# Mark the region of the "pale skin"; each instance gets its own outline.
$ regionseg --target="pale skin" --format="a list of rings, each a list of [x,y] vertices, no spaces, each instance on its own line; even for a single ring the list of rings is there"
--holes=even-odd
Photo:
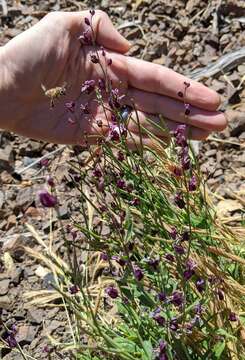
[[[90,62],[90,54],[94,49],[90,46],[82,46],[78,38],[88,28],[83,19],[90,16],[89,12],[76,12],[72,13],[56,12],[46,16],[39,23],[16,37],[0,49],[0,59],[1,63],[0,76],[0,128],[5,129],[35,139],[64,144],[77,144],[82,142],[84,130],[88,135],[94,135],[99,130],[96,124],[96,120],[101,119],[105,128],[108,122],[102,109],[96,102],[93,95],[81,95],[81,86],[84,81],[90,79],[98,80],[102,75],[98,65]],[[204,139],[213,131],[220,131],[224,129],[227,123],[224,114],[217,111],[220,101],[218,94],[212,90],[175,72],[164,67],[124,55],[130,48],[130,43],[117,32],[106,14],[97,10],[92,21],[97,45],[105,48],[112,61],[109,71],[109,75],[115,86],[123,87],[127,96],[125,102],[133,100],[137,109],[140,122],[159,137],[165,140],[167,133],[152,126],[146,121],[146,117],[159,124],[159,113],[163,116],[169,129],[173,130],[178,123],[187,123],[190,129],[190,136],[194,139]],[[92,114],[92,122],[88,120],[88,116],[78,115],[76,124],[69,123],[65,103],[79,98],[79,103],[89,102]],[[56,100],[54,108],[50,109],[50,100],[45,96],[42,84],[47,89],[53,88],[67,83],[67,94]],[[184,114],[183,100],[178,96],[178,92],[184,89],[184,81],[191,82],[186,94],[186,102],[191,103],[191,111],[187,118]],[[131,122],[130,127],[135,141],[139,143],[138,126]],[[143,141],[149,145],[151,140],[144,136]]]

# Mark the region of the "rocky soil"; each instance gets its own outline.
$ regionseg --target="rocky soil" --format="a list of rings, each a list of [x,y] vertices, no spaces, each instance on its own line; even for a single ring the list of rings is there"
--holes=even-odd
[[[79,202],[69,179],[69,169],[66,161],[79,153],[82,158],[85,154],[77,147],[72,148],[39,142],[2,131],[0,131],[0,247],[1,254],[0,269],[0,319],[9,326],[16,324],[18,328],[18,340],[25,350],[36,359],[46,359],[46,335],[50,334],[61,341],[67,338],[67,334],[65,313],[58,307],[37,307],[32,305],[28,296],[32,291],[49,290],[53,279],[44,264],[32,259],[19,246],[28,246],[41,253],[42,249],[35,239],[26,224],[31,224],[39,233],[45,242],[50,242],[50,213],[42,209],[37,200],[37,191],[43,188],[46,176],[51,172],[55,175],[61,206],[61,215],[65,224],[70,222],[70,215],[79,216]],[[187,1],[175,0],[171,1],[155,0],[124,0],[80,1],[76,0],[24,1],[10,1],[0,1],[0,44],[3,45],[11,39],[37,22],[50,11],[76,11],[90,8],[92,5],[107,12],[123,35],[127,37],[133,44],[130,55],[167,66],[177,71],[193,76],[193,71],[199,68],[204,68],[226,55],[242,48],[245,55],[245,1],[228,1],[217,0],[209,1],[191,0]],[[208,173],[208,186],[217,206],[217,212],[224,223],[244,226],[245,181],[245,57],[233,62],[229,69],[222,69],[212,76],[202,77],[202,81],[220,94],[229,119],[229,127],[220,134],[214,134],[200,146],[201,171]],[[62,255],[64,250],[60,234],[60,224],[54,215],[52,221],[53,245],[56,251]],[[0,359],[19,359],[20,355],[6,351],[0,351]],[[5,331],[0,322],[0,335],[5,337]],[[59,359],[59,353],[53,353],[52,359]],[[39,160],[44,156],[49,154],[48,160]]]

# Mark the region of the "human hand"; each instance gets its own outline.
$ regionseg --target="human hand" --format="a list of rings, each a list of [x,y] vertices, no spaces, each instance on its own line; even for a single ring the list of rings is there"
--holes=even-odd
[[[78,39],[88,28],[84,21],[86,17],[90,18],[88,11],[82,12],[66,13],[62,12],[50,13],[37,24],[12,40],[2,48],[1,58],[4,65],[4,86],[2,91],[1,102],[4,115],[0,116],[0,125],[6,129],[36,139],[57,143],[74,144],[81,143],[84,132],[92,135],[101,130],[97,126],[96,120],[100,119],[105,125],[107,116],[100,105],[96,102],[94,94],[81,94],[81,85],[86,80],[92,79],[96,81],[103,75],[99,65],[91,62],[90,55],[95,47],[86,45],[82,46]],[[106,14],[100,11],[96,11],[93,20],[94,37],[98,46],[102,46],[107,49],[108,56],[112,59],[112,64],[108,69],[108,75],[111,79],[114,86],[120,87],[126,94],[126,101],[133,98],[138,114],[140,122],[161,138],[166,139],[167,133],[149,125],[147,117],[159,124],[159,113],[166,119],[166,124],[171,131],[176,127],[176,123],[189,123],[191,137],[195,139],[204,139],[211,131],[222,130],[226,125],[226,120],[223,114],[216,111],[219,104],[219,96],[212,90],[199,83],[187,79],[183,76],[167,68],[123,55],[130,48],[130,44],[116,31]],[[68,114],[64,104],[70,101],[79,100],[76,105],[88,103],[91,110],[90,116],[80,113],[73,125],[68,122]],[[50,102],[43,92],[42,85],[47,89],[58,87],[66,84],[66,94],[55,101],[54,107],[50,110]],[[191,105],[190,114],[186,117],[183,101],[178,93],[183,92],[184,82],[189,81],[190,85],[186,92],[185,101]],[[129,127],[138,142],[138,127],[132,122]]]

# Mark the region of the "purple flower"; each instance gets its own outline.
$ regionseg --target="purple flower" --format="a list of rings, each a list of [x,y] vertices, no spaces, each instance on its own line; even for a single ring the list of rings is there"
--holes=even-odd
[[[195,270],[197,266],[196,262],[193,260],[189,258],[186,262],[186,269],[193,270]]]
[[[130,205],[135,206],[141,205],[140,204],[140,199],[138,198],[136,198],[130,201]]]
[[[185,206],[185,202],[183,198],[181,193],[177,193],[174,198],[174,201],[177,206],[181,209],[183,209]]]
[[[169,233],[170,237],[175,240],[177,237],[177,229],[176,228],[172,228]]]
[[[197,187],[197,180],[195,175],[193,175],[189,182],[189,191],[195,191]]]
[[[92,17],[95,15],[95,11],[96,10],[92,9],[89,11]]]
[[[205,285],[205,280],[201,278],[200,278],[198,279],[197,279],[196,283],[196,287],[199,292],[203,292],[205,289],[206,283]]]
[[[183,274],[185,280],[187,281],[195,274],[194,270],[188,269],[184,271]]]
[[[199,303],[195,305],[194,310],[196,314],[201,315],[203,313],[204,309],[203,305]]]
[[[166,297],[167,298],[165,293],[164,292],[160,292],[159,294],[158,292],[158,296],[157,294],[159,301],[166,301]]]
[[[106,88],[105,82],[104,79],[99,79],[98,82],[98,86],[101,91],[105,90]]]
[[[126,186],[126,182],[122,179],[118,179],[120,180],[117,180],[116,185],[118,188],[123,190],[123,188],[124,190]]]
[[[121,162],[124,161],[125,158],[123,152],[122,151],[118,151],[117,155],[117,159]]]
[[[149,265],[155,270],[157,270],[159,265],[159,259],[150,259],[148,262]]]
[[[178,323],[177,319],[176,318],[172,318],[170,321],[170,325],[169,326],[172,331],[177,331],[179,326]]]
[[[73,285],[69,287],[69,293],[72,295],[74,295],[79,292],[79,287],[77,285]]]
[[[160,360],[168,360],[169,359],[168,355],[163,353],[164,354],[160,354],[159,359]]]
[[[110,59],[112,58],[108,59],[107,65],[110,66],[112,65],[112,59]]]
[[[58,202],[57,199],[57,197],[51,194],[46,190],[43,190],[38,193],[39,197],[39,199],[41,203],[44,207],[51,208],[56,206]]]
[[[188,231],[184,231],[182,234],[181,239],[183,241],[189,241],[190,235]]]
[[[93,171],[93,176],[97,178],[100,178],[102,175],[102,173],[100,169],[99,168],[95,168]]]
[[[186,81],[184,81],[185,89],[189,88],[190,87],[190,83]]]
[[[41,158],[40,165],[43,167],[47,167],[49,163],[49,159],[45,158],[43,158],[42,160]]]
[[[14,334],[12,333],[11,333],[7,336],[6,340],[8,344],[9,348],[13,349],[13,348],[17,347],[18,344]]]
[[[88,94],[92,93],[95,89],[95,81],[93,80],[86,80],[83,84],[81,88],[81,91],[82,93],[86,92]]]
[[[183,293],[179,291],[174,291],[172,294],[171,301],[174,305],[179,306],[181,306],[182,305],[184,300]]]
[[[99,63],[99,59],[95,54],[91,54],[90,57],[92,63],[97,64]]]
[[[183,92],[180,91],[176,94],[181,98],[183,98]]]
[[[88,103],[84,103],[86,104],[81,104],[80,106],[80,110],[82,114],[90,114],[89,105]]]
[[[134,275],[136,279],[136,280],[141,281],[143,279],[144,275],[142,270],[138,267],[137,266],[134,270]]]
[[[158,325],[163,326],[164,326],[166,321],[165,320],[165,319],[162,315],[156,314],[154,316],[153,314],[153,318],[157,323]]]
[[[180,167],[176,166],[175,165],[173,172],[176,177],[178,177],[182,176],[182,169]]]
[[[166,260],[171,261],[169,262],[174,262],[175,258],[171,253],[167,253],[165,256]]]
[[[182,245],[176,244],[174,244],[173,247],[176,253],[180,255],[183,255],[185,252],[185,250]]]
[[[116,299],[119,295],[118,290],[112,285],[108,287],[107,286],[106,291],[107,295],[113,299]]]
[[[229,320],[232,322],[234,322],[238,320],[237,316],[234,312],[230,312],[229,316]]]
[[[109,125],[109,139],[113,141],[119,141],[121,136],[126,136],[127,134],[127,130],[125,126],[124,125],[120,125],[113,124]]]
[[[174,136],[176,140],[176,144],[182,147],[185,147],[187,145],[186,138],[186,134],[185,136],[186,130],[186,125],[178,125],[175,131],[174,132]]]
[[[106,253],[102,253],[100,256],[101,260],[106,261],[108,260],[108,255]]]
[[[99,192],[103,192],[105,188],[105,186],[104,179],[100,179],[102,180],[99,180],[97,184],[97,188]]]
[[[167,346],[167,342],[163,340],[160,340],[159,343],[159,348],[160,354],[167,352],[166,351]]]
[[[50,187],[54,187],[55,186],[54,179],[50,176],[47,177],[47,182]]]
[[[185,170],[189,170],[190,168],[191,163],[190,160],[188,151],[188,147],[186,146],[182,149],[181,156],[181,161],[182,169]]]
[[[74,101],[70,101],[65,103],[65,107],[69,112],[74,113],[75,109],[75,103]]]

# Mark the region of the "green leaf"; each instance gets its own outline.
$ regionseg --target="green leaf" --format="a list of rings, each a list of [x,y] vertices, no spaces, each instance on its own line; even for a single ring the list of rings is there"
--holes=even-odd
[[[126,212],[125,227],[126,233],[125,237],[125,241],[128,242],[131,240],[133,233],[133,224],[132,217],[129,207],[127,207]]]
[[[226,345],[225,341],[221,342],[218,342],[215,346],[213,350],[213,354],[214,353],[216,358],[219,359],[222,354],[224,350]]]

